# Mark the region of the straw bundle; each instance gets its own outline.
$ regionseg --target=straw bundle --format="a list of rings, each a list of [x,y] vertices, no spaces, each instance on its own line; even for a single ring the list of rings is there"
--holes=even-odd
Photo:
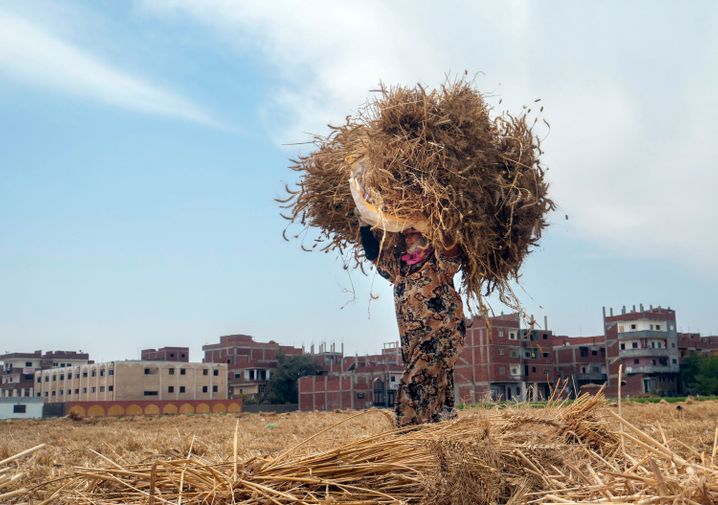
[[[469,414],[455,421],[386,432],[319,453],[297,456],[297,449],[313,437],[272,458],[254,458],[244,462],[228,461],[218,463],[198,456],[155,460],[139,465],[126,466],[108,459],[106,468],[80,468],[53,496],[57,503],[228,504],[300,503],[311,504],[494,504],[547,503],[701,504],[718,503],[718,470],[715,444],[711,454],[678,455],[669,440],[657,441],[622,418],[623,430],[612,429],[605,416],[618,416],[604,409],[602,397],[584,396],[571,404],[554,402],[545,409],[496,410],[488,420]]]
[[[15,466],[18,461],[28,456],[41,448],[46,444],[41,444],[21,452],[0,461],[0,503],[4,503],[12,497],[22,495],[27,492],[27,488],[22,488],[16,489],[14,484],[23,478],[24,473]]]
[[[280,201],[290,212],[286,218],[305,227],[304,238],[309,227],[319,228],[319,234],[309,250],[319,247],[326,252],[337,250],[356,266],[361,266],[362,258],[354,203],[348,183],[354,162],[361,162],[366,168],[363,182],[370,202],[384,214],[403,220],[421,219],[428,223],[427,235],[439,254],[458,245],[463,251],[463,286],[468,299],[483,308],[482,297],[496,290],[504,301],[517,302],[508,285],[508,280],[517,278],[520,265],[532,246],[536,244],[546,223],[546,213],[555,207],[547,195],[548,186],[539,160],[540,146],[528,118],[529,109],[517,116],[506,115],[493,116],[483,97],[468,81],[460,80],[429,92],[422,87],[381,89],[380,96],[339,127],[333,127],[330,136],[315,138],[315,151],[294,161],[293,168],[300,176],[297,189],[287,187],[288,197]],[[398,242],[397,234],[388,232],[384,234],[384,246],[390,248]]]

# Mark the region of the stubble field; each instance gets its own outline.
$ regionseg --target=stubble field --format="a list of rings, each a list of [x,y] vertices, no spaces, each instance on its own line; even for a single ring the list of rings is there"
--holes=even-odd
[[[323,452],[391,430],[393,417],[390,411],[371,410],[362,412],[341,411],[308,413],[171,416],[145,417],[0,421],[0,461],[40,444],[46,444],[30,454],[0,466],[0,503],[38,503],[45,499],[61,501],[62,491],[53,495],[77,469],[126,468],[166,460],[186,461],[189,456],[210,466],[270,458],[290,449],[295,459]],[[679,404],[623,404],[623,419],[656,441],[657,446],[670,448],[672,453],[692,461],[703,461],[708,469],[715,468],[718,401],[690,401]],[[487,431],[500,419],[511,419],[516,427],[524,418],[529,419],[520,433],[523,448],[542,442],[540,422],[529,417],[543,415],[548,422],[556,417],[549,409],[537,409],[518,404],[507,408],[463,410],[460,417],[485,426]],[[649,456],[637,462],[654,472],[658,486],[665,476],[651,460],[660,458],[662,449],[650,450],[650,440],[637,436],[638,442],[624,441]],[[606,404],[591,413],[612,430],[624,430],[612,412],[618,411],[616,404]],[[191,503],[189,491],[184,502],[181,496],[148,497],[149,503]],[[650,503],[714,503],[693,498],[686,501],[654,501]],[[505,424],[495,429],[502,433],[498,443],[511,437]],[[716,482],[704,482],[706,500],[712,500],[710,491]],[[254,502],[248,499],[247,503],[262,503],[262,492],[257,490]],[[103,496],[97,503],[116,503]],[[712,480],[716,475],[709,470],[704,479]],[[531,430],[536,430],[536,441],[531,441]],[[277,494],[277,503],[288,503]],[[206,502],[226,503],[214,498]],[[450,503],[465,503],[454,498]],[[492,438],[484,438],[488,445]]]

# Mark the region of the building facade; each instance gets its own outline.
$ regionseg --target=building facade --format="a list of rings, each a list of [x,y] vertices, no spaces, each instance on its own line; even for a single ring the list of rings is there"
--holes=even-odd
[[[305,353],[303,349],[290,346],[283,346],[272,340],[268,342],[256,342],[252,336],[239,334],[222,336],[219,343],[206,345],[202,347],[204,354],[203,363],[220,363],[226,365],[228,372],[228,389],[230,398],[249,397],[259,398],[266,392],[273,371],[277,366],[277,358],[279,354],[290,355],[301,355]]]
[[[0,355],[0,398],[36,397],[35,390],[35,372],[55,367],[62,368],[90,363],[88,353],[69,351],[51,351],[44,353],[39,350],[32,353],[11,353]]]
[[[47,402],[68,402],[154,400],[227,400],[227,366],[223,364],[191,363],[183,362],[128,360],[44,370],[35,372],[35,395]]]
[[[16,397],[12,398],[0,398],[0,420],[9,419],[35,419],[43,417],[43,409],[44,403],[40,398],[26,397]]]
[[[141,352],[141,360],[150,361],[162,361],[185,362],[189,362],[189,347],[163,347],[158,349],[143,349]]]
[[[669,308],[655,307],[645,308],[640,304],[638,310],[634,306],[630,311],[623,307],[620,314],[614,315],[612,308],[607,315],[604,308],[604,329],[609,386],[617,387],[619,368],[622,364],[622,393],[626,395],[677,395],[680,390],[679,372],[680,362],[680,355],[675,311]]]

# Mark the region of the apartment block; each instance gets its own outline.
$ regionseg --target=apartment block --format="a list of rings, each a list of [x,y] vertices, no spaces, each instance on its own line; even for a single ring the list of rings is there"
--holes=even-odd
[[[236,398],[244,396],[255,397],[265,394],[272,372],[277,366],[277,358],[278,354],[291,355],[301,355],[305,353],[303,349],[290,346],[283,346],[272,340],[268,342],[257,342],[252,336],[240,334],[220,336],[219,343],[204,345],[202,349],[204,353],[203,363],[220,363],[226,365],[228,372],[228,389],[230,398]]]
[[[156,349],[143,349],[141,352],[141,359],[147,361],[162,361],[185,362],[189,362],[189,347],[163,347]]]
[[[674,395],[679,393],[680,385],[679,377],[680,355],[675,311],[669,308],[656,307],[639,305],[637,310],[635,305],[628,311],[624,305],[620,313],[614,315],[612,307],[603,317],[608,373],[608,386],[617,387],[619,366],[623,364],[621,385],[623,394],[630,395],[652,394],[661,395]]]
[[[35,397],[35,371],[56,367],[63,368],[90,363],[89,355],[85,353],[72,351],[49,351],[44,353],[39,350],[31,353],[11,353],[0,355],[0,398]]]
[[[227,364],[217,364],[159,361],[128,360],[50,369],[35,372],[35,395],[49,402],[127,401],[137,400],[227,400]]]

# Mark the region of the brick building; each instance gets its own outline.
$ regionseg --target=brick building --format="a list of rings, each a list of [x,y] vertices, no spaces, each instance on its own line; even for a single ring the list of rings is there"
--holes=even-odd
[[[145,349],[141,350],[141,359],[149,361],[164,361],[185,362],[189,362],[189,347],[163,347],[156,349]]]
[[[41,350],[30,353],[11,353],[0,355],[0,397],[4,398],[17,397],[35,397],[35,371],[58,367],[62,368],[89,363],[89,355],[85,353],[72,351],[49,351],[43,354]]]
[[[718,336],[702,336],[698,333],[684,333],[678,332],[678,346],[681,359],[682,358],[692,355],[707,356],[714,356],[718,355]]]
[[[119,401],[144,400],[227,400],[227,366],[223,364],[214,364],[160,361],[127,360],[49,369],[38,371],[34,373],[35,395],[50,403],[58,402]]]
[[[613,309],[603,316],[608,376],[608,386],[612,390],[617,386],[619,366],[623,364],[622,394],[629,395],[654,394],[659,395],[674,395],[679,393],[680,387],[679,375],[680,357],[675,311],[669,308],[653,307],[645,308],[640,304],[638,311],[634,305],[630,311],[623,307],[620,314],[613,315]]]
[[[343,356],[339,353],[334,352],[331,363],[324,362],[325,373],[321,375],[303,377],[298,380],[299,402],[299,411],[345,409],[362,409],[372,407],[389,407],[394,405],[398,386],[403,369],[400,353],[400,348],[397,342],[384,344],[381,354],[360,356]],[[326,351],[321,347],[315,357],[320,363]]]
[[[280,353],[286,355],[303,355],[305,350],[291,346],[283,346],[272,340],[268,342],[256,342],[252,336],[239,334],[220,336],[220,342],[215,344],[207,344],[202,347],[204,354],[203,363],[221,363],[226,365],[228,370],[228,388],[230,399],[243,396],[258,397],[265,393],[273,370],[277,368],[277,357]]]

